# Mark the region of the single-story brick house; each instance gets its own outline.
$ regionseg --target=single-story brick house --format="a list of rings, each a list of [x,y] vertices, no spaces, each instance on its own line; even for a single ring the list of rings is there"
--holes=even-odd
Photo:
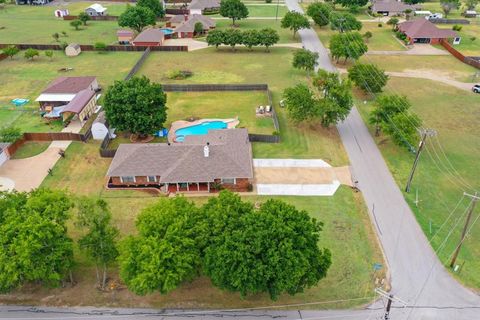
[[[63,117],[64,120],[72,116],[78,118],[83,123],[94,113],[96,106],[96,92],[100,89],[96,77],[92,76],[84,77],[60,77],[51,82],[48,87],[44,90],[36,100],[40,106],[40,111],[46,118],[56,118]]]
[[[401,1],[393,0],[372,0],[372,4],[369,8],[371,12],[377,14],[381,14],[385,16],[399,16],[404,14],[406,10],[410,9],[413,12],[417,10],[421,10],[421,5],[413,5],[405,3]]]
[[[86,13],[90,16],[106,16],[107,14],[107,8],[104,7],[100,4],[94,3],[96,4],[93,4],[87,8],[85,9],[85,13]]]
[[[165,36],[164,32],[160,29],[156,28],[150,28],[141,32],[131,43],[135,46],[161,46],[165,40]]]
[[[187,135],[183,143],[176,143],[120,144],[109,168],[107,174],[107,188],[155,188],[165,193],[190,192],[211,192],[219,188],[218,186],[235,191],[248,191],[252,183],[253,175],[252,149],[246,129],[225,129],[221,130],[211,130],[207,135]]]
[[[202,14],[210,12],[215,12],[220,10],[220,0],[192,0],[190,4],[188,6],[189,14]]]
[[[134,38],[134,32],[130,30],[118,30],[116,34],[117,34],[118,43],[121,44],[130,44],[131,42]]]
[[[203,33],[206,33],[210,30],[215,28],[216,24],[214,20],[208,17],[198,14],[191,15],[177,15],[172,17],[167,23],[167,27],[171,27],[175,28],[174,31],[177,35],[178,38],[191,38],[194,36],[195,26],[197,23],[201,23],[203,27]]]
[[[457,36],[457,33],[451,30],[438,28],[431,22],[424,18],[421,18],[413,20],[407,21],[397,24],[397,30],[405,34],[409,43],[409,44],[420,43],[438,44],[442,40],[446,40],[458,37]]]

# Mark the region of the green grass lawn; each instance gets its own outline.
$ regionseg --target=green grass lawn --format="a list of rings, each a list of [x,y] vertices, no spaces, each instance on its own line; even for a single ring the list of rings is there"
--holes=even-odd
[[[240,124],[236,127],[247,127],[250,133],[265,134],[271,134],[275,131],[271,117],[257,117],[255,113],[255,108],[261,105],[264,106],[268,104],[268,98],[265,92],[250,91],[252,92],[192,92],[188,93],[182,92],[169,92],[167,96],[168,116],[167,121],[165,125],[168,129],[173,121],[179,120],[183,120],[190,117],[207,118],[234,118],[238,117]]]
[[[464,82],[472,82],[472,77],[478,70],[475,68],[461,62],[451,55],[443,56],[419,56],[397,55],[392,55],[388,56],[382,55],[369,55],[361,58],[360,61],[366,63],[373,63],[387,71],[396,71],[398,72],[411,70],[416,71],[423,70],[427,72],[431,71],[437,74],[441,74],[456,80]]]
[[[373,35],[373,37],[369,39],[367,45],[370,50],[386,50],[399,51],[406,50],[406,47],[401,44],[395,37],[390,26],[385,25],[379,29],[377,22],[363,22],[363,26],[359,33],[363,34],[369,30]],[[320,28],[316,25],[314,28],[323,44],[328,48],[330,39],[334,34],[339,32],[331,30],[329,26],[324,27]]]
[[[49,83],[59,76],[97,76],[99,84],[104,88],[112,84],[114,80],[121,80],[128,73],[140,56],[141,52],[124,53],[112,52],[101,54],[94,52],[82,52],[78,57],[67,57],[62,51],[55,51],[52,61],[45,56],[42,50],[40,56],[32,61],[25,60],[21,51],[13,60],[7,59],[0,61],[0,70],[2,70],[2,77],[0,77],[0,126],[13,124],[25,131],[35,132],[40,131],[59,131],[63,127],[58,124],[48,124],[41,119],[37,112],[38,106],[34,100]],[[31,101],[22,108],[15,107],[9,102],[15,98],[26,98]],[[75,69],[66,73],[57,71],[64,67],[70,67]]]
[[[361,195],[346,187],[341,187],[334,197],[277,197],[305,210],[325,224],[320,242],[322,246],[330,248],[333,256],[333,263],[326,279],[322,280],[319,285],[293,297],[286,295],[281,296],[277,302],[271,302],[266,295],[257,295],[241,299],[239,295],[225,292],[213,287],[207,279],[202,277],[190,283],[186,283],[172,293],[166,295],[154,294],[143,297],[134,295],[127,290],[119,291],[114,304],[109,294],[91,290],[94,279],[94,270],[91,262],[86,261],[83,255],[77,252],[78,265],[74,275],[79,282],[74,289],[75,294],[69,289],[41,289],[34,293],[35,299],[30,296],[31,300],[37,301],[55,293],[57,302],[62,304],[109,305],[168,307],[178,307],[227,308],[321,301],[328,301],[349,298],[368,297],[364,299],[343,303],[311,306],[314,308],[343,308],[368,302],[373,293],[373,262],[383,262]],[[55,188],[65,188],[77,195],[99,195],[109,203],[113,214],[113,223],[120,229],[122,236],[135,232],[134,221],[141,209],[159,199],[141,191],[104,191],[105,175],[111,159],[100,158],[98,152],[99,142],[73,142],[66,152],[66,158],[59,160],[53,170],[53,175],[46,178],[41,186]],[[258,196],[249,196],[244,198],[253,201],[265,201],[268,197]],[[207,198],[190,198],[198,204],[204,203]],[[112,275],[118,280],[118,275],[115,270]],[[71,230],[72,236],[76,236],[76,230]]]
[[[70,26],[70,21],[65,21],[59,18],[54,17],[55,6],[13,6],[9,5],[5,10],[0,11],[0,27],[4,27],[0,32],[0,38],[2,43],[29,43],[52,44],[57,43],[52,36],[53,33],[67,32],[67,37],[61,36],[59,42],[86,44],[93,44],[96,42],[103,42],[107,44],[112,44],[116,42],[116,32],[119,28],[117,21],[89,21],[87,26],[82,26],[80,30],[76,30]],[[79,12],[83,7],[87,7],[90,3],[74,3]],[[71,14],[78,13],[76,8]]]
[[[420,116],[424,122],[424,127],[436,129],[442,149],[435,138],[428,139],[413,181],[411,193],[405,195],[427,237],[431,239],[434,233],[439,232],[430,242],[435,250],[445,238],[456,220],[464,211],[469,202],[465,198],[454,215],[454,219],[448,220],[444,228],[438,231],[465,191],[473,193],[465,183],[479,190],[480,172],[478,165],[480,154],[480,114],[478,110],[480,103],[480,96],[432,81],[392,77],[389,81],[395,92],[408,96],[413,106],[412,110]],[[457,276],[467,287],[480,288],[480,224],[477,223],[464,243],[458,260],[460,264],[465,263],[462,270]],[[382,136],[375,139],[395,179],[403,192],[414,158],[412,154],[392,144],[388,138]],[[448,264],[448,257],[453,251],[460,238],[461,226],[465,223],[462,219],[448,241],[446,248],[438,255],[443,263]],[[358,105],[365,120],[371,107],[371,103],[366,104],[360,103]],[[443,150],[454,168],[458,171],[458,176],[453,170],[443,154]],[[417,191],[419,202],[418,208],[414,203]],[[474,218],[478,216],[480,210],[476,210]],[[430,222],[432,227],[430,232]]]
[[[457,32],[461,38],[461,43],[453,47],[462,53],[467,56],[480,56],[480,18],[478,23],[472,23],[468,25],[462,25],[462,30]],[[450,29],[453,27],[450,25],[437,25],[441,28]],[[471,37],[475,37],[474,41]]]
[[[293,31],[286,29],[281,28],[280,23],[281,18],[277,21],[270,19],[257,20],[255,19],[247,19],[236,22],[237,27],[241,30],[256,29],[271,28],[276,29],[280,37],[279,43],[296,43],[301,41],[301,37],[297,34],[295,38],[293,38]],[[216,20],[216,29],[225,29],[231,27],[232,21],[230,20]]]
[[[227,49],[219,49],[211,48],[187,53],[180,52],[174,53],[153,53],[149,56],[140,70],[138,74],[144,74],[152,80],[161,83],[267,83],[272,93],[274,105],[279,115],[281,143],[277,144],[259,143],[254,144],[254,157],[269,157],[323,158],[335,166],[348,164],[348,160],[335,128],[325,129],[316,124],[296,126],[289,121],[284,110],[277,106],[284,89],[305,80],[305,73],[295,69],[291,66],[292,56],[294,49],[284,48],[273,48],[270,53],[265,53],[263,49],[255,49],[252,53],[243,48],[234,53]],[[172,80],[164,79],[164,75],[179,66],[185,66],[195,74],[186,80]]]
[[[277,7],[276,2],[273,4],[265,4],[265,3],[261,5],[260,4],[252,5],[246,4],[249,13],[248,17],[275,17],[277,14]],[[287,5],[281,4],[278,7],[278,17],[281,18],[288,10],[286,6]],[[219,14],[211,15],[211,17],[221,17],[220,13]]]
[[[51,142],[37,142],[31,141],[23,144],[15,153],[11,158],[12,159],[22,159],[32,157],[37,155],[41,153],[47,149]]]

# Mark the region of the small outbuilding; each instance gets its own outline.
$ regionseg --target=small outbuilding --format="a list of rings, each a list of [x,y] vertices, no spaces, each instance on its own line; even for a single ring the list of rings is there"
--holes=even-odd
[[[68,9],[58,9],[54,11],[54,13],[55,17],[62,18],[65,16],[69,16],[69,12]]]
[[[114,138],[117,136],[113,133],[115,129],[109,129],[108,124],[106,120],[105,113],[104,111],[100,111],[96,119],[95,119],[93,123],[91,129],[93,139],[98,140],[103,140],[109,134],[110,138]]]
[[[384,16],[399,16],[404,14],[406,10],[411,10],[412,12],[416,10],[420,10],[422,6],[408,4],[401,1],[393,0],[374,0],[369,8],[371,12],[376,14],[380,14]]]
[[[164,32],[160,29],[154,28],[150,28],[141,32],[131,43],[135,46],[160,46],[164,43],[165,36]]]
[[[478,15],[476,11],[474,10],[466,10],[462,15],[467,18],[476,18]]]
[[[121,44],[130,44],[134,37],[134,32],[129,30],[118,30],[117,33],[118,43]]]
[[[192,0],[188,7],[189,13],[190,14],[197,14],[212,13],[216,12],[220,10],[220,0]]]
[[[107,14],[107,8],[104,7],[100,4],[95,3],[95,4],[92,5],[85,9],[85,13],[86,13],[90,16],[106,16]]]
[[[79,44],[73,43],[71,44],[69,44],[65,49],[65,53],[66,55],[71,57],[74,56],[78,56],[81,52],[81,48]]]

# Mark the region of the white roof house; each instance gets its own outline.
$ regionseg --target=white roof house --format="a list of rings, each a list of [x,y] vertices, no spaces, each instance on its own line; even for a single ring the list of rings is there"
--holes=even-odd
[[[107,9],[100,4],[94,3],[96,4],[93,4],[87,8],[86,7],[85,12],[91,16],[101,16],[106,15]]]

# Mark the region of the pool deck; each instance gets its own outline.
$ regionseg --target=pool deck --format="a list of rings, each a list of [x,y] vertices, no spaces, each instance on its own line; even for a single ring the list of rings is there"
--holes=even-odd
[[[207,122],[221,121],[227,123],[227,129],[232,129],[236,127],[239,123],[239,122],[238,118],[232,118],[228,119],[203,119],[192,121],[179,120],[172,123],[167,137],[169,142],[172,143],[181,143],[181,142],[176,141],[176,134],[175,134],[177,130],[188,127],[197,125],[202,123]]]

